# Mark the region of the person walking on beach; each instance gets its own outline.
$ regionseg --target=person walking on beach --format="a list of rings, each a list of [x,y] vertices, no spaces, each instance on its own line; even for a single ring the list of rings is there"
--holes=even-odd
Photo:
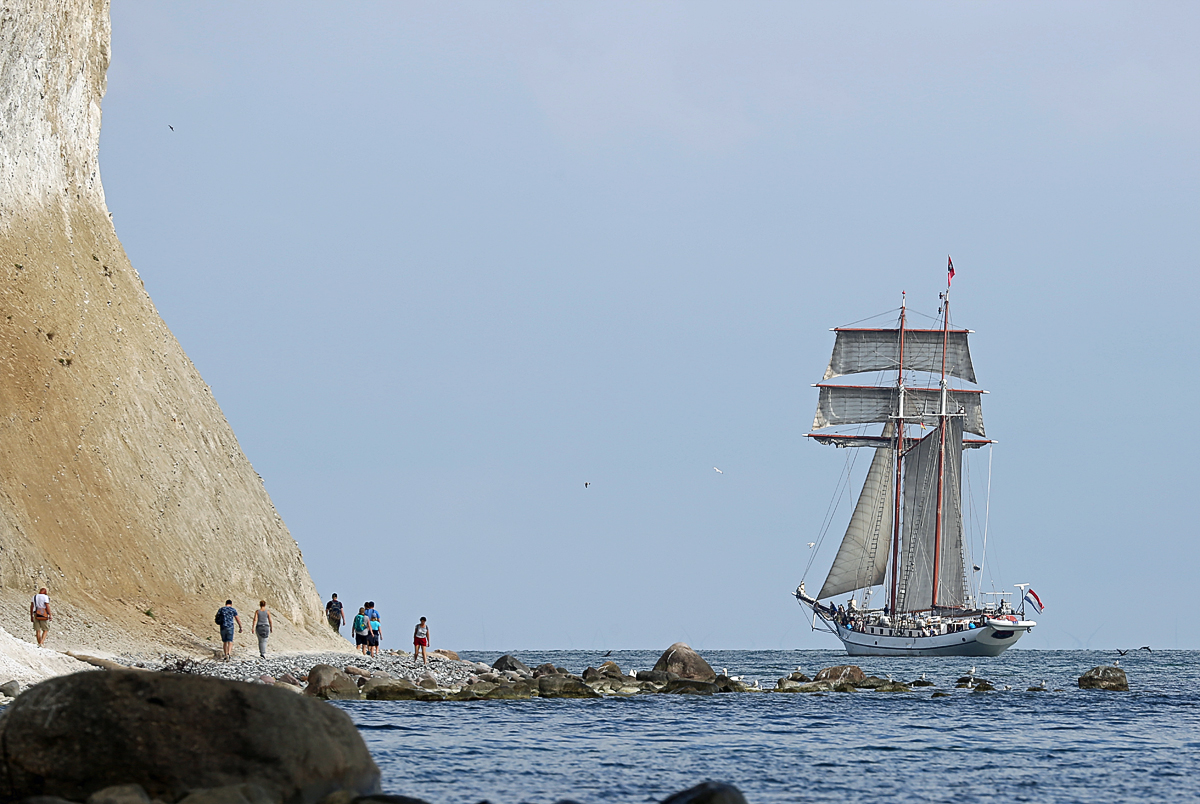
[[[234,633],[233,629],[235,621],[239,632],[243,630],[237,610],[233,608],[231,600],[226,600],[224,606],[219,609],[216,615],[216,622],[220,627],[223,656],[227,661],[232,655]]]
[[[420,654],[426,667],[428,666],[428,660],[426,652],[430,639],[430,630],[427,625],[426,621],[426,617],[421,617],[419,622],[414,629],[414,661],[419,653]]]
[[[372,601],[368,601],[364,603],[365,609],[365,613],[369,619],[381,620],[380,613],[375,608],[375,603]]]
[[[366,614],[366,607],[360,607],[358,614],[354,617],[352,625],[352,630],[354,634],[356,646],[360,653],[367,654],[369,647],[370,621]]]
[[[270,613],[267,608],[265,600],[260,600],[259,609],[255,612],[252,626],[258,639],[259,652],[261,658],[266,658],[265,653],[268,639],[273,629],[273,626]]]
[[[48,633],[52,617],[47,588],[41,587],[33,598],[30,605],[30,617],[34,627],[36,640],[39,647],[43,647]]]
[[[381,624],[378,616],[369,619],[369,624],[371,631],[369,637],[369,646],[371,655],[375,656],[379,655],[379,648],[382,635]]]
[[[340,633],[340,627],[345,624],[345,618],[343,609],[343,605],[338,599],[337,593],[331,595],[331,599],[326,606],[326,611],[327,619],[332,629],[336,632]]]

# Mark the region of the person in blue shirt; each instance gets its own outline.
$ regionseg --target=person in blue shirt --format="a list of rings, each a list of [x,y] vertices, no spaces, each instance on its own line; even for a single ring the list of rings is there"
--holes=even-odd
[[[232,600],[226,600],[225,605],[219,609],[216,615],[216,620],[220,627],[222,643],[223,658],[227,660],[231,658],[233,645],[234,635],[233,629],[235,621],[239,632],[243,631],[238,613],[232,605]]]
[[[374,656],[379,656],[379,649],[382,633],[380,620],[376,617],[369,620],[370,631],[369,642],[369,653]]]

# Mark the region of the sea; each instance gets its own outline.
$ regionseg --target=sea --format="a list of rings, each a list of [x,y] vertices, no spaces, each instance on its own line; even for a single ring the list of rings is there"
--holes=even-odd
[[[937,685],[900,693],[653,695],[596,699],[456,702],[343,702],[382,771],[384,792],[417,797],[436,804],[553,804],[557,802],[655,802],[708,779],[736,784],[750,804],[781,802],[1171,802],[1200,800],[1200,651],[1059,651],[1011,650],[999,657],[903,658],[848,657],[840,651],[701,651],[712,667],[768,688],[796,668],[811,676],[823,667],[853,663],[869,674],[908,682],[923,675]],[[550,662],[576,673],[611,658],[626,672],[652,668],[660,652],[515,651],[528,666]],[[1087,669],[1116,661],[1128,673],[1130,693],[1079,690],[1076,679]],[[954,686],[971,669],[997,687],[995,692],[974,693]],[[461,657],[491,664],[499,653],[467,651]],[[1026,691],[1045,682],[1049,692]]]

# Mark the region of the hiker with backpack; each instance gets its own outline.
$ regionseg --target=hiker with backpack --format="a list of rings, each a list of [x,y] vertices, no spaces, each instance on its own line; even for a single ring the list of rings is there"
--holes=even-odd
[[[218,610],[215,617],[215,623],[220,626],[223,656],[227,660],[231,658],[232,654],[234,635],[233,629],[235,621],[239,632],[243,631],[238,613],[232,605],[232,600],[226,600],[225,605]]]

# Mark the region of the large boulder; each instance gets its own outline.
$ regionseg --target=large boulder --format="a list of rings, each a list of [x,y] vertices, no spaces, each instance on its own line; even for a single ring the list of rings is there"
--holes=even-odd
[[[864,680],[865,676],[863,672],[859,667],[851,665],[841,665],[822,669],[816,676],[814,681],[833,681],[831,682],[844,681],[853,684]]]
[[[716,678],[716,674],[711,666],[695,651],[685,643],[677,642],[668,648],[657,661],[653,669],[662,672],[673,673],[681,678],[712,682]]]
[[[511,671],[515,671],[524,675],[533,675],[530,668],[514,656],[507,654],[500,657],[493,663],[492,668],[500,672]]]
[[[1128,691],[1129,687],[1125,671],[1118,667],[1106,665],[1095,667],[1084,673],[1078,680],[1078,686],[1082,689],[1099,689],[1113,691]]]
[[[459,655],[455,651],[444,649],[435,649],[429,652],[431,656],[436,655],[455,661],[459,661],[460,659]]]
[[[141,785],[152,798],[174,802],[196,789],[252,783],[276,793],[280,799],[299,804],[312,804],[331,792],[346,790],[362,796],[379,792],[380,773],[349,716],[331,705],[270,686],[193,675],[119,671],[81,673],[50,679],[31,688],[10,705],[0,721],[0,800],[13,801],[34,796],[55,796],[82,802],[95,792],[117,785]]]
[[[351,699],[356,699],[360,698],[359,688],[356,681],[343,671],[328,664],[318,664],[311,669],[308,675],[308,685],[305,691],[308,695],[330,700]]]

